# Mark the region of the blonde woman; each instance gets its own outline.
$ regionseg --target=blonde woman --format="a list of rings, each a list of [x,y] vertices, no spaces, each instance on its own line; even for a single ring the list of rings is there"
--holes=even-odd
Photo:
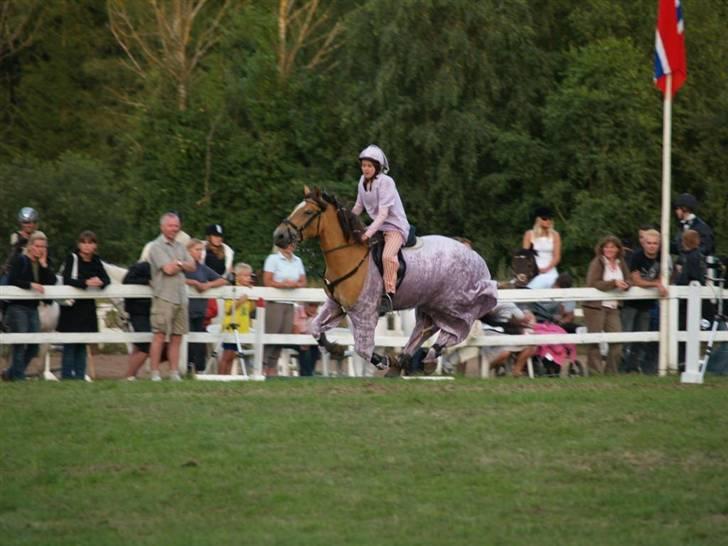
[[[552,288],[558,276],[558,271],[556,267],[560,262],[561,256],[561,239],[559,234],[553,227],[553,212],[548,207],[539,207],[535,212],[535,219],[533,228],[524,233],[522,246],[525,250],[531,248],[537,252],[536,261],[540,273],[527,284],[528,288]]]
[[[47,237],[42,231],[35,231],[30,236],[24,251],[13,256],[9,264],[7,284],[13,286],[43,294],[45,285],[54,285],[56,280],[48,261]],[[34,299],[26,300],[10,300],[5,313],[5,323],[10,333],[35,333],[40,331],[40,321],[37,308],[40,300]],[[10,367],[2,372],[2,380],[25,380],[25,371],[30,361],[37,355],[39,345],[27,343],[11,345]]]

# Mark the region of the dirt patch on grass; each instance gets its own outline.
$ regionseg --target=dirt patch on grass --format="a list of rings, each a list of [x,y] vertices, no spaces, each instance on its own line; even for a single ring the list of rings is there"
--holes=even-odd
[[[128,356],[125,354],[106,354],[100,353],[92,355],[87,364],[87,373],[96,379],[123,379],[126,373]],[[42,374],[44,370],[44,364],[40,358],[35,358],[31,362],[26,371],[28,378],[42,378]],[[61,360],[61,351],[57,350],[51,350],[50,367],[55,376],[60,378]],[[6,355],[0,361],[0,367],[4,369],[8,366]],[[142,371],[140,375],[144,377],[147,372]]]

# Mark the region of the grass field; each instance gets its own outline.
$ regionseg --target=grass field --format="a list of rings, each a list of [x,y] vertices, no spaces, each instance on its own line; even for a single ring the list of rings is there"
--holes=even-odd
[[[259,384],[164,383],[108,381],[91,384],[32,382],[0,385],[0,544],[75,545],[138,544],[171,545],[222,544],[397,544],[672,545],[728,544],[728,380],[711,379],[704,386],[681,386],[675,378],[620,377],[607,379],[416,382],[376,380],[280,380]]]

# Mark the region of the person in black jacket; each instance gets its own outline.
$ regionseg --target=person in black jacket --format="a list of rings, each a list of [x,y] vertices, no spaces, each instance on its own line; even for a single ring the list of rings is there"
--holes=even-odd
[[[695,214],[698,208],[698,201],[692,194],[684,193],[679,196],[676,200],[674,206],[675,213],[680,225],[680,228],[673,241],[671,251],[674,254],[680,254],[685,250],[682,240],[683,233],[689,230],[693,230],[697,232],[700,238],[700,243],[699,250],[703,256],[711,256],[714,252],[714,241],[712,228],[702,219]]]
[[[8,284],[14,286],[43,294],[45,285],[52,285],[56,283],[56,278],[49,266],[47,255],[47,238],[43,232],[35,231],[30,237],[25,250],[11,259],[8,269]],[[35,299],[27,300],[11,300],[6,308],[5,321],[10,333],[32,333],[40,331],[40,322],[37,309],[39,300]],[[30,361],[38,354],[38,344],[17,344],[12,346],[11,363],[10,367],[2,372],[2,380],[25,380],[25,371]]]
[[[83,231],[78,238],[78,246],[67,258],[63,267],[63,284],[82,289],[103,289],[111,282],[100,258],[96,253],[97,247],[97,237],[92,231]],[[57,331],[62,332],[98,332],[98,323],[95,299],[79,299],[62,306]],[[72,379],[83,380],[85,375],[87,356],[87,348],[85,343],[68,343],[63,345],[62,368],[62,379]]]
[[[700,251],[701,236],[696,230],[688,230],[683,233],[681,240],[681,252],[676,264],[673,282],[679,286],[689,286],[692,281],[697,281],[700,285],[705,285],[705,277],[706,271],[704,257]],[[687,326],[687,299],[680,299],[679,303],[678,326],[679,330],[685,330]],[[701,313],[704,317],[713,315],[714,310],[708,300],[701,300]],[[685,359],[685,342],[680,342],[678,346],[678,360],[681,364]]]

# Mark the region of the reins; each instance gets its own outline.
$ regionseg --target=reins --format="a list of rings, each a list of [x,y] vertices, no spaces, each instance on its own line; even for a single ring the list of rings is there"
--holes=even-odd
[[[374,242],[367,245],[365,253],[354,268],[340,277],[330,282],[324,274],[320,275],[324,283],[324,287],[331,298],[338,302],[334,295],[334,291],[337,286],[357,273],[368,257]],[[320,238],[320,219],[325,209],[316,201],[312,199],[306,199],[307,202],[317,207],[317,212],[308,219],[302,226],[298,226],[287,217],[281,222],[295,230],[301,242],[303,239],[303,232],[315,219],[317,220],[316,235]],[[357,243],[348,242],[329,249],[322,249],[323,254],[326,255],[339,250],[355,246]],[[339,208],[337,204],[337,213]]]
[[[371,247],[367,246],[367,251],[355,267],[347,273],[337,279],[333,281],[328,281],[325,276],[322,276],[324,283],[326,289],[330,297],[336,301],[336,299],[334,296],[334,290],[337,285],[356,274],[359,269],[363,264],[368,257],[370,252]]]

